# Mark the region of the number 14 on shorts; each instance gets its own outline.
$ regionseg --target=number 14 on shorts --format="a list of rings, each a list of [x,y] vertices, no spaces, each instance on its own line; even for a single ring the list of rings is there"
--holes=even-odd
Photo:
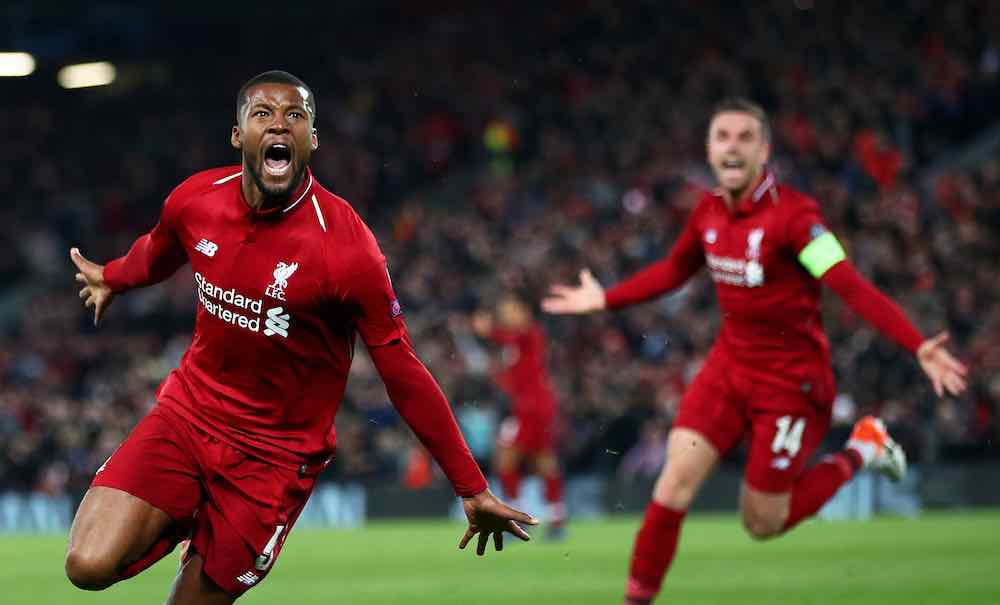
[[[801,446],[801,440],[806,424],[805,418],[795,418],[789,414],[776,419],[776,432],[771,447],[773,453],[778,454],[783,450],[786,451],[788,456],[794,458]]]

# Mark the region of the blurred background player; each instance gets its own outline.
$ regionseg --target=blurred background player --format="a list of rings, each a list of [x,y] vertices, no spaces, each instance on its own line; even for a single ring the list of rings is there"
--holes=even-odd
[[[946,332],[925,340],[897,306],[856,271],[835,236],[826,228],[816,201],[779,181],[765,168],[770,154],[771,133],[767,115],[757,104],[741,98],[721,101],[711,116],[706,143],[707,158],[720,187],[702,195],[669,255],[606,291],[587,269],[580,273],[580,286],[554,285],[542,308],[551,313],[580,314],[619,309],[649,300],[680,287],[705,264],[714,282],[723,320],[717,339],[698,375],[686,390],[668,439],[667,456],[635,542],[625,600],[628,605],[645,605],[655,598],[675,553],[682,521],[697,492],[719,460],[748,436],[750,442],[740,499],[743,524],[754,539],[778,536],[813,514],[860,469],[868,465],[898,480],[906,471],[905,455],[877,418],[866,416],[857,421],[845,448],[807,469],[807,462],[829,429],[835,391],[829,346],[820,317],[821,283],[835,291],[854,311],[916,357],[938,396],[964,392],[966,368],[945,349]]]
[[[543,328],[535,319],[531,308],[521,296],[506,293],[497,303],[495,315],[488,310],[480,310],[473,315],[471,322],[476,334],[500,346],[499,369],[493,375],[495,382],[508,397],[512,405],[511,414],[502,421],[497,436],[494,467],[500,479],[505,497],[515,501],[519,498],[523,468],[528,465],[544,482],[544,498],[547,504],[547,539],[561,539],[564,535],[566,509],[563,499],[563,480],[556,449],[558,403],[549,378],[547,363],[547,337]]]
[[[396,409],[441,466],[462,502],[470,525],[458,544],[462,548],[478,534],[477,554],[484,554],[490,535],[500,551],[505,530],[527,540],[528,535],[514,522],[537,523],[493,497],[457,426],[445,396],[413,350],[381,250],[369,229],[346,201],[321,187],[307,167],[320,141],[315,127],[316,99],[306,84],[286,71],[268,71],[249,80],[238,91],[230,144],[241,154],[241,165],[207,170],[190,177],[168,195],[156,227],[136,241],[126,255],[102,266],[87,260],[77,248],[70,249],[85,306],[93,307],[95,327],[116,295],[160,282],[190,262],[199,299],[193,342],[157,391],[157,404],[98,470],[73,520],[65,562],[66,575],[80,589],[101,590],[146,570],[188,536],[191,540],[167,603],[174,605],[229,604],[266,577],[336,446],[334,420],[353,360],[356,337],[361,337]]]

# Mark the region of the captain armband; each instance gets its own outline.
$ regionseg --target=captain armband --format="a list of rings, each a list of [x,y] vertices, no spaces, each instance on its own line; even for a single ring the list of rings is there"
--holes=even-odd
[[[833,234],[827,231],[815,238],[801,250],[798,256],[798,260],[814,278],[819,279],[833,266],[846,258],[846,254],[841,244]]]

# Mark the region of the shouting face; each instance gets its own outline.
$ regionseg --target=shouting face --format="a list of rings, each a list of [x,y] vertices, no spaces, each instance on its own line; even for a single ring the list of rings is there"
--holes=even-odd
[[[768,139],[759,120],[751,114],[738,111],[725,111],[715,115],[709,127],[707,146],[708,160],[720,186],[735,199],[742,195],[759,177],[769,157],[770,147]]]
[[[248,89],[238,124],[233,128],[231,141],[234,147],[242,151],[244,172],[249,174],[265,200],[287,198],[301,183],[313,151],[318,148],[318,137],[313,125],[313,104],[307,89],[288,84],[262,83]]]

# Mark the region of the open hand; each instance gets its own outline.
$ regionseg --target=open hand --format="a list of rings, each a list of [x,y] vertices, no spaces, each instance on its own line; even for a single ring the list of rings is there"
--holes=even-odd
[[[943,332],[924,341],[917,350],[917,358],[922,368],[932,382],[935,393],[940,397],[946,392],[954,396],[959,395],[966,390],[967,383],[966,378],[968,371],[965,365],[958,361],[944,346],[949,337],[948,332]]]
[[[85,285],[79,293],[79,297],[85,301],[85,308],[94,307],[94,325],[97,326],[105,311],[115,296],[104,280],[103,273],[104,267],[86,259],[76,247],[70,249],[70,258],[76,266],[79,272],[75,275],[75,280]]]
[[[550,289],[550,296],[543,300],[541,306],[544,311],[551,314],[584,314],[602,310],[606,307],[604,289],[588,269],[583,269],[580,273],[580,286],[569,286],[561,284],[555,284]]]
[[[482,556],[485,552],[490,534],[492,534],[496,551],[501,551],[503,547],[503,532],[507,531],[524,541],[530,540],[530,536],[519,524],[535,525],[539,523],[538,519],[508,506],[499,500],[487,489],[479,494],[463,499],[463,508],[469,522],[469,526],[459,543],[459,548],[464,549],[474,535],[479,534],[477,550],[477,555]]]

